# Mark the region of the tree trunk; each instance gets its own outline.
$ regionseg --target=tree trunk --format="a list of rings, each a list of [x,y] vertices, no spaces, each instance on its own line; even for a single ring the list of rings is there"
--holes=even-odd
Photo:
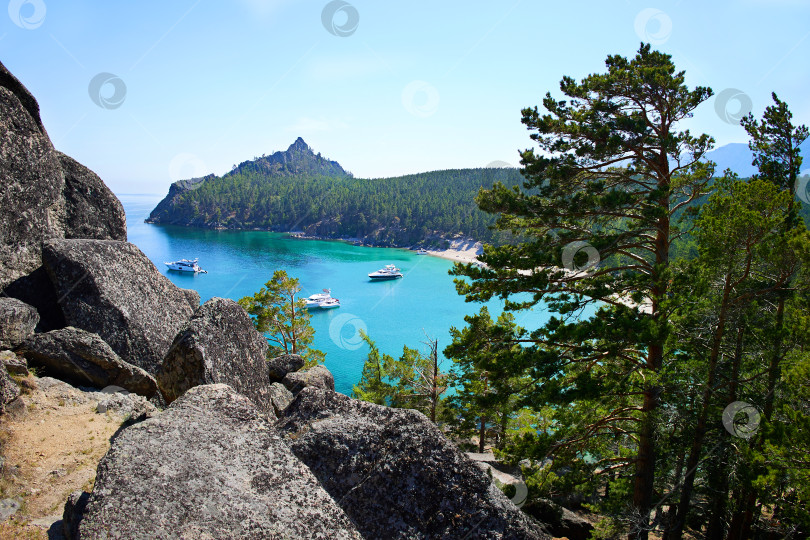
[[[478,447],[479,453],[484,453],[485,440],[486,426],[486,419],[483,417],[480,418],[479,441],[479,445]]]
[[[782,334],[784,323],[785,294],[781,294],[779,299],[777,308],[773,352],[768,370],[767,392],[764,406],[763,417],[766,422],[770,421],[772,416],[775,397],[775,388],[781,372],[780,368],[782,341]],[[740,499],[741,503],[737,507],[729,535],[729,539],[740,540],[751,536],[751,527],[758,518],[756,501],[757,493],[751,486],[745,486]],[[760,435],[756,439],[755,448],[760,452],[764,444],[764,438]]]
[[[647,540],[649,531],[649,515],[652,508],[656,463],[655,431],[657,426],[656,415],[660,399],[661,388],[659,384],[644,384],[643,391],[643,416],[640,427],[639,442],[633,491],[633,506],[640,519],[629,535],[629,540]],[[652,276],[652,286],[650,290],[651,312],[654,327],[661,324],[661,302],[666,296],[668,285],[660,273],[669,263],[670,219],[668,214],[658,220],[655,244],[655,264]],[[646,369],[658,374],[663,364],[663,345],[665,337],[659,335],[649,344]],[[658,202],[661,208],[669,209],[669,175],[658,179],[658,187],[666,193]],[[668,171],[666,155],[661,154],[661,171]]]
[[[732,278],[731,273],[727,271],[717,324],[712,341],[712,345],[709,356],[707,379],[703,393],[701,406],[693,440],[686,466],[686,471],[675,521],[672,532],[671,539],[680,538],[684,528],[689,510],[696,472],[700,462],[707,426],[708,413],[714,389],[717,367],[722,341],[725,333],[726,321],[732,285]]]
[[[728,462],[729,456],[728,437],[721,441],[720,450],[715,461],[713,481],[709,484],[717,486],[715,495],[712,500],[706,536],[706,540],[722,540],[726,533],[727,512],[729,497],[729,479]],[[737,389],[742,358],[745,323],[741,321],[737,333],[734,356],[731,368],[731,375],[728,393],[726,400],[727,405],[737,400]]]

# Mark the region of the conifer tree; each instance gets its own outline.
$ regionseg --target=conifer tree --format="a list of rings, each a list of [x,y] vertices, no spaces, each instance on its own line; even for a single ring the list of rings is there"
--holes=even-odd
[[[314,330],[310,323],[310,315],[305,307],[305,301],[297,296],[301,289],[297,278],[290,278],[284,270],[277,270],[261,290],[252,296],[241,298],[238,302],[252,317],[256,329],[264,334],[269,344],[268,358],[288,353],[302,355],[308,368],[323,362],[325,356],[323,352],[310,347],[314,337]]]
[[[565,99],[545,95],[543,113],[536,108],[523,109],[523,121],[541,152],[530,149],[522,153],[524,189],[497,186],[478,195],[480,208],[499,215],[496,226],[522,240],[511,245],[487,246],[480,260],[487,266],[457,265],[454,274],[470,278],[457,281],[457,289],[470,300],[505,299],[507,309],[529,308],[543,301],[560,315],[532,333],[532,354],[518,355],[512,370],[529,373],[537,383],[531,402],[557,404],[559,408],[583,407],[580,416],[558,430],[557,450],[576,444],[585,453],[589,446],[618,438],[633,453],[623,453],[617,461],[600,463],[632,482],[630,537],[647,539],[656,475],[656,443],[661,401],[661,372],[672,359],[665,346],[670,327],[668,316],[670,248],[683,234],[675,217],[704,195],[713,168],[700,160],[713,145],[713,138],[680,130],[680,124],[713,93],[708,87],[687,88],[683,72],[677,72],[670,56],[642,44],[634,58],[608,56],[606,73],[588,75],[579,82],[565,76],[559,85]],[[577,321],[572,315],[595,301],[601,306],[594,317]]]

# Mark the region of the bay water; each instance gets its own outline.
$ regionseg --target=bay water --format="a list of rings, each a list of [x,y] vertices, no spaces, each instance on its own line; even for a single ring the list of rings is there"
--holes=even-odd
[[[203,302],[213,297],[237,299],[257,292],[279,268],[299,280],[304,298],[327,287],[342,305],[338,309],[312,310],[311,324],[315,330],[314,347],[326,353],[325,366],[333,373],[337,391],[348,394],[360,379],[368,348],[359,336],[359,329],[365,330],[383,353],[399,358],[403,345],[427,352],[426,339],[437,339],[439,353],[450,343],[450,327],[464,328],[464,315],[478,313],[482,304],[467,303],[456,292],[452,276],[447,274],[453,265],[451,261],[402,249],[365,247],[338,241],[294,239],[285,234],[260,231],[225,231],[147,224],[143,222],[161,199],[161,195],[118,195],[126,211],[129,241],[138,246],[165,276],[179,287],[197,290]],[[184,258],[199,258],[199,265],[209,273],[195,275],[167,270],[165,263]],[[367,275],[387,264],[395,264],[404,274],[403,278],[390,281],[371,281]],[[531,329],[538,327],[549,317],[542,309],[516,315],[518,325]],[[494,319],[502,310],[501,302],[493,300],[486,304]],[[451,361],[444,359],[442,367],[446,372],[451,366]]]

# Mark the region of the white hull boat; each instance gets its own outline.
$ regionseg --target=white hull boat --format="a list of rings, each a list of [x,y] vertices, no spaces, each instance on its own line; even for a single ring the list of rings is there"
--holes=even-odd
[[[198,260],[196,257],[194,260],[182,259],[177,261],[169,262],[165,262],[169,270],[181,272],[198,273],[207,273],[207,271],[200,268],[198,264],[197,265]]]
[[[312,295],[305,300],[305,307],[312,309],[328,309],[340,307],[340,303],[338,299],[331,297],[331,289],[323,289],[323,293],[317,293]]]
[[[368,277],[373,280],[390,280],[404,277],[400,270],[390,263],[383,268],[375,272],[368,274]]]

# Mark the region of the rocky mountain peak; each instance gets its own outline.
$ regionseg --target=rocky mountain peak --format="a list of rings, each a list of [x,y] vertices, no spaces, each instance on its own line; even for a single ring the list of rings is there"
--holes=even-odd
[[[313,153],[311,149],[303,139],[302,137],[298,137],[293,144],[292,143],[286,152],[299,151],[307,151]]]

